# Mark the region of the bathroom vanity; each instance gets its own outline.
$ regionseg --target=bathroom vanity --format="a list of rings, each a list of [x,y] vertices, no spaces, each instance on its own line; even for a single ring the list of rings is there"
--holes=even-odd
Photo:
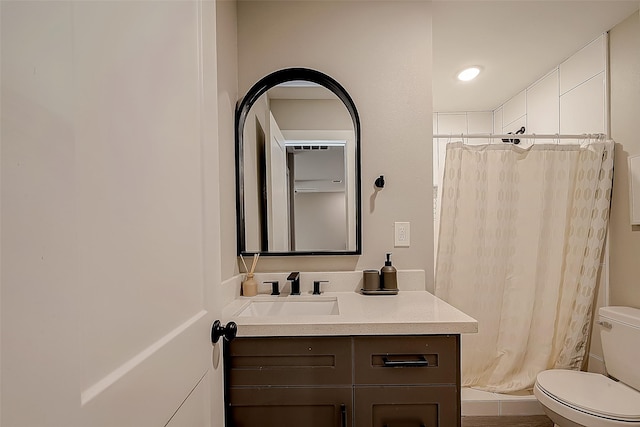
[[[299,426],[303,425],[371,427],[396,426],[460,426],[460,334],[477,332],[477,322],[426,291],[406,291],[394,296],[364,296],[351,291],[298,296],[238,298],[224,309],[225,320],[237,322],[239,336],[231,342],[224,342],[226,426],[255,426],[260,425]],[[293,304],[300,304],[301,310],[296,310]]]

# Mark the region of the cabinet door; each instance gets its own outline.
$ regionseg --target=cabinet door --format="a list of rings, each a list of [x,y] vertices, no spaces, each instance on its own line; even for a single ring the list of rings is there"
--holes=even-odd
[[[363,386],[355,388],[355,401],[354,405],[355,417],[354,427],[451,427],[460,426],[460,412],[456,386]]]
[[[250,388],[231,388],[230,393],[230,402],[227,407],[226,420],[226,425],[230,427],[266,427],[270,426],[279,427],[344,427],[351,426],[350,418],[352,414],[352,387],[332,388],[276,387],[252,387]]]
[[[231,386],[292,386],[296,385],[307,386],[352,385],[352,364],[351,339],[347,337],[278,337],[276,338],[235,338],[225,349],[225,361],[227,365],[227,383]]]

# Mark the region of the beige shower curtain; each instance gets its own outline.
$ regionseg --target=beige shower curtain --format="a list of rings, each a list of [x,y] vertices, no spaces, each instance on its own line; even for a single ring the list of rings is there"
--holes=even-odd
[[[436,269],[436,295],[478,320],[480,332],[462,337],[462,385],[497,392],[508,392],[532,388],[538,372],[551,368],[579,369],[584,357],[598,272],[601,263],[608,218],[613,171],[613,141],[577,145],[536,144],[524,149],[510,144],[468,145],[460,143],[448,144],[442,193],[440,227]]]

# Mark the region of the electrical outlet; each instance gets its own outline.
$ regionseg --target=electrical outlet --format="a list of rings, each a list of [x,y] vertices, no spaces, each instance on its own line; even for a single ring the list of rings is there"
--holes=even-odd
[[[395,222],[395,247],[410,247],[410,222]]]

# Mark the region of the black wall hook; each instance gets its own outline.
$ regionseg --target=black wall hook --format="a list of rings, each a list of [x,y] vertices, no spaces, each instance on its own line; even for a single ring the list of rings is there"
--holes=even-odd
[[[375,186],[378,188],[384,188],[385,183],[383,174],[382,176],[381,174],[375,181]]]

